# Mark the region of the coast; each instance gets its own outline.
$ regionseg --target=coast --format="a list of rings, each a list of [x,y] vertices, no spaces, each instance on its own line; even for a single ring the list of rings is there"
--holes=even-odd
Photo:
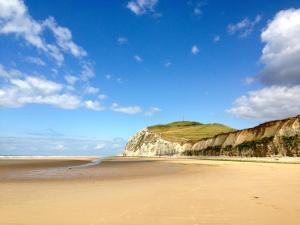
[[[300,217],[300,165],[296,164],[269,163],[251,162],[252,163],[226,161],[165,158],[137,158],[114,157],[105,159],[99,164],[81,168],[95,158],[80,159],[76,158],[60,159],[34,159],[26,160],[18,159],[0,160],[0,224],[37,225],[105,225],[133,225],[172,224],[176,225],[189,224],[247,224],[275,225],[280,224],[298,224]]]

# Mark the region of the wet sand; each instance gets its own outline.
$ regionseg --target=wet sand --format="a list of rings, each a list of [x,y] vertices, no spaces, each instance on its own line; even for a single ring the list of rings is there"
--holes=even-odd
[[[96,158],[70,158],[66,159],[0,159],[0,225],[123,225],[167,225],[226,224],[230,225],[253,224],[293,224],[298,225],[300,220],[300,164],[290,164],[215,161],[209,160],[177,159],[145,159],[113,158],[90,164]]]

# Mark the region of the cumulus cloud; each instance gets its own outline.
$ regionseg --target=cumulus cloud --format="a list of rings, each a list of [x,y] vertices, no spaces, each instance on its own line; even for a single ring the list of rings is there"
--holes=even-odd
[[[246,37],[251,34],[254,29],[254,28],[261,20],[261,16],[259,15],[257,15],[253,21],[249,20],[247,17],[245,18],[241,21],[235,24],[229,24],[227,29],[228,29],[229,34],[233,35],[234,34],[238,33],[239,37],[243,37],[242,38]]]
[[[141,107],[137,106],[129,106],[125,107],[121,106],[116,103],[113,103],[111,107],[111,109],[112,111],[124,113],[129,114],[136,114],[142,112],[142,111]]]
[[[69,85],[73,85],[80,79],[78,77],[70,75],[68,75],[64,76],[64,77],[66,81]]]
[[[19,71],[14,69],[8,70],[5,68],[4,67],[1,63],[0,65],[0,78],[3,78],[7,80],[7,79],[16,78],[22,76],[22,73]]]
[[[191,53],[194,55],[197,55],[199,52],[199,48],[195,45],[193,45],[191,49]]]
[[[300,9],[290,9],[279,11],[264,29],[261,35],[261,38],[265,45],[262,52],[261,61],[265,66],[257,76],[246,79],[246,82],[251,83],[255,81],[260,81],[266,86],[263,88],[255,91],[251,91],[246,95],[240,97],[235,101],[233,107],[227,111],[240,118],[257,119],[261,119],[265,120],[276,119],[300,114],[300,68],[299,64],[300,60],[300,45],[299,41],[300,33]]]
[[[251,91],[246,95],[239,97],[235,102],[233,108],[229,109],[228,112],[240,118],[253,119],[261,119],[265,120],[276,119],[295,115],[299,114],[300,110],[300,85],[291,87],[276,86],[266,87],[260,90],[255,91]]]
[[[87,81],[91,78],[95,76],[95,73],[94,68],[92,63],[88,61],[83,61],[82,63],[81,61],[82,69],[79,76],[81,80],[86,81]]]
[[[99,92],[100,91],[99,88],[97,88],[90,86],[86,86],[84,90],[84,93],[89,94],[95,94]]]
[[[59,93],[58,91],[54,91],[57,87],[57,89],[61,86],[56,83],[38,78],[28,76],[25,80],[16,79],[11,81],[11,85],[0,89],[0,107],[15,107],[13,108],[21,107],[27,104],[45,104],[52,105],[59,108],[68,109],[74,109],[80,107],[80,97],[72,95],[65,93]]]
[[[67,28],[66,27],[62,27],[58,25],[53,17],[49,17],[43,22],[43,26],[48,27],[53,33],[56,39],[58,45],[62,50],[71,54],[76,57],[82,57],[87,55],[86,51],[81,47],[75,44],[72,39],[72,35],[71,31]]]
[[[132,0],[127,3],[127,8],[136,15],[153,14],[154,16],[159,15],[155,12],[155,8],[158,2],[158,0]]]
[[[262,72],[259,76],[262,82],[268,85],[289,85],[300,84],[300,22],[300,9],[290,9],[288,10],[284,10],[277,13],[273,20],[271,20],[267,26],[263,31],[261,35],[261,38],[265,45],[262,52],[261,61],[265,66]]]
[[[151,107],[149,110],[144,113],[146,116],[152,116],[162,111],[160,110],[162,109],[160,109],[156,107]]]
[[[53,17],[50,17],[45,20],[41,22],[37,21],[31,17],[26,6],[22,0],[0,0],[0,34],[13,34],[20,38],[24,39],[26,42],[51,56],[52,58],[56,60],[60,66],[64,60],[62,52],[66,52],[71,54],[76,57],[86,56],[85,50],[84,50],[73,42],[71,32],[68,28],[64,27],[58,26]],[[56,39],[56,43],[50,43],[46,42],[44,36],[44,32],[46,29],[50,30]]]
[[[0,68],[0,75],[1,73],[1,69],[6,78],[6,84],[0,88],[0,107],[15,107],[13,108],[21,107],[27,104],[45,104],[52,105],[56,107],[67,109],[72,109],[80,107],[81,98],[77,96],[68,94],[63,92],[63,85],[46,79],[41,77],[31,76],[26,75],[20,72],[12,71],[12,73],[6,69],[1,65]],[[18,74],[17,76],[14,74]]]
[[[4,0],[0,0],[0,33],[4,34],[8,34],[13,33],[24,38],[27,42],[40,49],[47,51],[47,47],[46,47],[44,42],[40,36],[42,31],[42,25],[33,19],[31,17],[28,13],[27,8],[22,0],[9,0],[11,1]]]
[[[97,97],[101,100],[103,100],[108,98],[108,96],[104,94],[101,94]]]
[[[101,102],[96,101],[88,100],[86,101],[85,102],[85,106],[88,110],[89,109],[96,111],[103,111],[105,108],[99,103]]]

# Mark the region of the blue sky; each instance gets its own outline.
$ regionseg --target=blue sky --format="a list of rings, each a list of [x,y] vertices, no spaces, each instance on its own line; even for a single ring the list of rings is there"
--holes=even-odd
[[[154,124],[186,119],[206,123],[215,122],[222,123],[237,128],[246,128],[264,121],[296,115],[300,113],[300,68],[298,64],[300,57],[300,2],[295,0],[261,1],[178,1],[156,0],[106,1],[68,1],[0,0],[0,154],[77,155],[113,154],[121,151],[128,138],[141,128]]]

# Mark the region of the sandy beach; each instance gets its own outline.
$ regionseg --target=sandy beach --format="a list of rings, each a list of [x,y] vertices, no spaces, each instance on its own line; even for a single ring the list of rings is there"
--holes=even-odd
[[[171,225],[224,224],[237,225],[244,224],[267,225],[282,224],[295,225],[300,223],[300,164],[292,164],[241,162],[183,159],[152,159],[110,158],[99,162],[96,158],[85,158],[19,159],[0,159],[0,225],[137,225]]]

